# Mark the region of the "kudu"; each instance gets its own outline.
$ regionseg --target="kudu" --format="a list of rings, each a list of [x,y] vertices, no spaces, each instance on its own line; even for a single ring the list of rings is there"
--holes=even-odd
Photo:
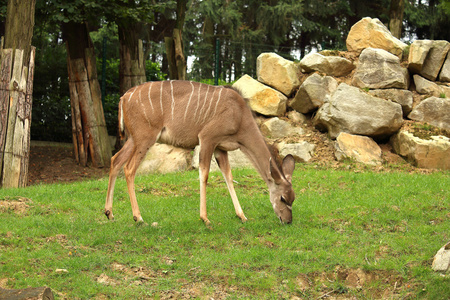
[[[257,126],[250,109],[240,94],[231,88],[212,86],[200,83],[187,81],[162,81],[145,83],[129,90],[121,98],[119,104],[119,129],[122,134],[126,133],[128,138],[123,147],[112,159],[105,208],[105,214],[109,219],[113,219],[112,205],[115,181],[122,166],[125,174],[134,220],[143,222],[136,198],[134,181],[137,168],[151,146],[157,141],[179,147],[192,149],[199,144],[200,218],[209,225],[206,206],[206,188],[212,155],[214,155],[226,182],[237,216],[243,221],[247,220],[235,193],[227,151],[239,149],[249,158],[266,183],[269,189],[271,203],[278,218],[284,223],[292,223],[292,204],[295,198],[291,182],[295,162],[291,155],[286,156],[281,166],[278,166]]]

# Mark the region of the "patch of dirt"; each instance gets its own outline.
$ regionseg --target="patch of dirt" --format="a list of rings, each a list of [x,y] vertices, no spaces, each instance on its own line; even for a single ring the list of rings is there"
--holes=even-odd
[[[109,168],[96,168],[89,166],[85,167],[81,166],[75,162],[73,148],[71,144],[52,143],[32,142],[30,150],[29,175],[28,182],[29,185],[33,185],[42,183],[45,184],[60,182],[58,183],[67,183],[76,181],[80,181],[91,178],[99,178],[104,176],[109,173]]]
[[[365,296],[372,297],[376,299],[393,299],[402,298],[408,291],[411,287],[411,283],[405,283],[403,277],[398,273],[394,271],[368,270],[344,268],[340,266],[336,266],[334,271],[326,272],[320,272],[308,274],[301,274],[296,277],[296,285],[303,295],[313,295],[317,299],[354,299],[365,298]]]
[[[17,198],[12,198],[0,199],[0,212],[3,212],[12,211],[16,214],[20,215],[25,214],[32,203],[32,200],[27,198],[21,197],[15,197]]]

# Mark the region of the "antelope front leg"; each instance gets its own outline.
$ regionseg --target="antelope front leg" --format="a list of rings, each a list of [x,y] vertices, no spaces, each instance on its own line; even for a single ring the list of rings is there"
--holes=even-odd
[[[200,218],[203,220],[206,225],[210,225],[210,222],[207,217],[206,193],[206,187],[209,174],[209,170],[202,170],[202,168],[199,168],[200,189]]]
[[[210,225],[210,222],[207,217],[206,193],[206,188],[209,175],[210,165],[214,147],[211,146],[211,145],[200,142],[199,161],[199,169],[200,191],[200,217],[206,225]]]

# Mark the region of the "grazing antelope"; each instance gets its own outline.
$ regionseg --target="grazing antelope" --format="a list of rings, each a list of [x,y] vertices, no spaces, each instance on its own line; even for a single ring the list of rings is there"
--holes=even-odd
[[[271,202],[275,213],[283,223],[292,223],[292,204],[295,198],[291,182],[295,162],[291,155],[286,156],[281,166],[278,166],[263,138],[246,102],[235,90],[221,86],[215,86],[189,81],[162,81],[158,82],[148,82],[130,89],[121,98],[119,104],[119,127],[121,134],[127,133],[128,139],[121,150],[112,157],[105,208],[105,214],[109,219],[113,219],[112,205],[115,182],[121,167],[125,165],[124,169],[134,220],[143,222],[136,198],[134,183],[136,170],[150,147],[157,141],[179,147],[191,149],[200,144],[199,165],[200,193],[200,217],[206,224],[210,223],[207,217],[206,200],[206,188],[212,155],[214,155],[226,182],[237,216],[243,221],[247,220],[240,205],[234,189],[230,165],[228,159],[227,151],[239,149],[249,158],[268,186]]]

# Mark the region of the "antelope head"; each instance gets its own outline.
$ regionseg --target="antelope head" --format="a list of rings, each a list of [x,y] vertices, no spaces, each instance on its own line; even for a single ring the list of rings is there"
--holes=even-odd
[[[292,176],[295,166],[295,161],[292,155],[287,155],[283,160],[281,167],[278,167],[272,159],[270,161],[270,174],[273,180],[270,181],[268,187],[269,187],[270,199],[272,205],[275,213],[282,223],[290,224],[292,221],[292,205],[295,199],[295,194],[292,185]]]

